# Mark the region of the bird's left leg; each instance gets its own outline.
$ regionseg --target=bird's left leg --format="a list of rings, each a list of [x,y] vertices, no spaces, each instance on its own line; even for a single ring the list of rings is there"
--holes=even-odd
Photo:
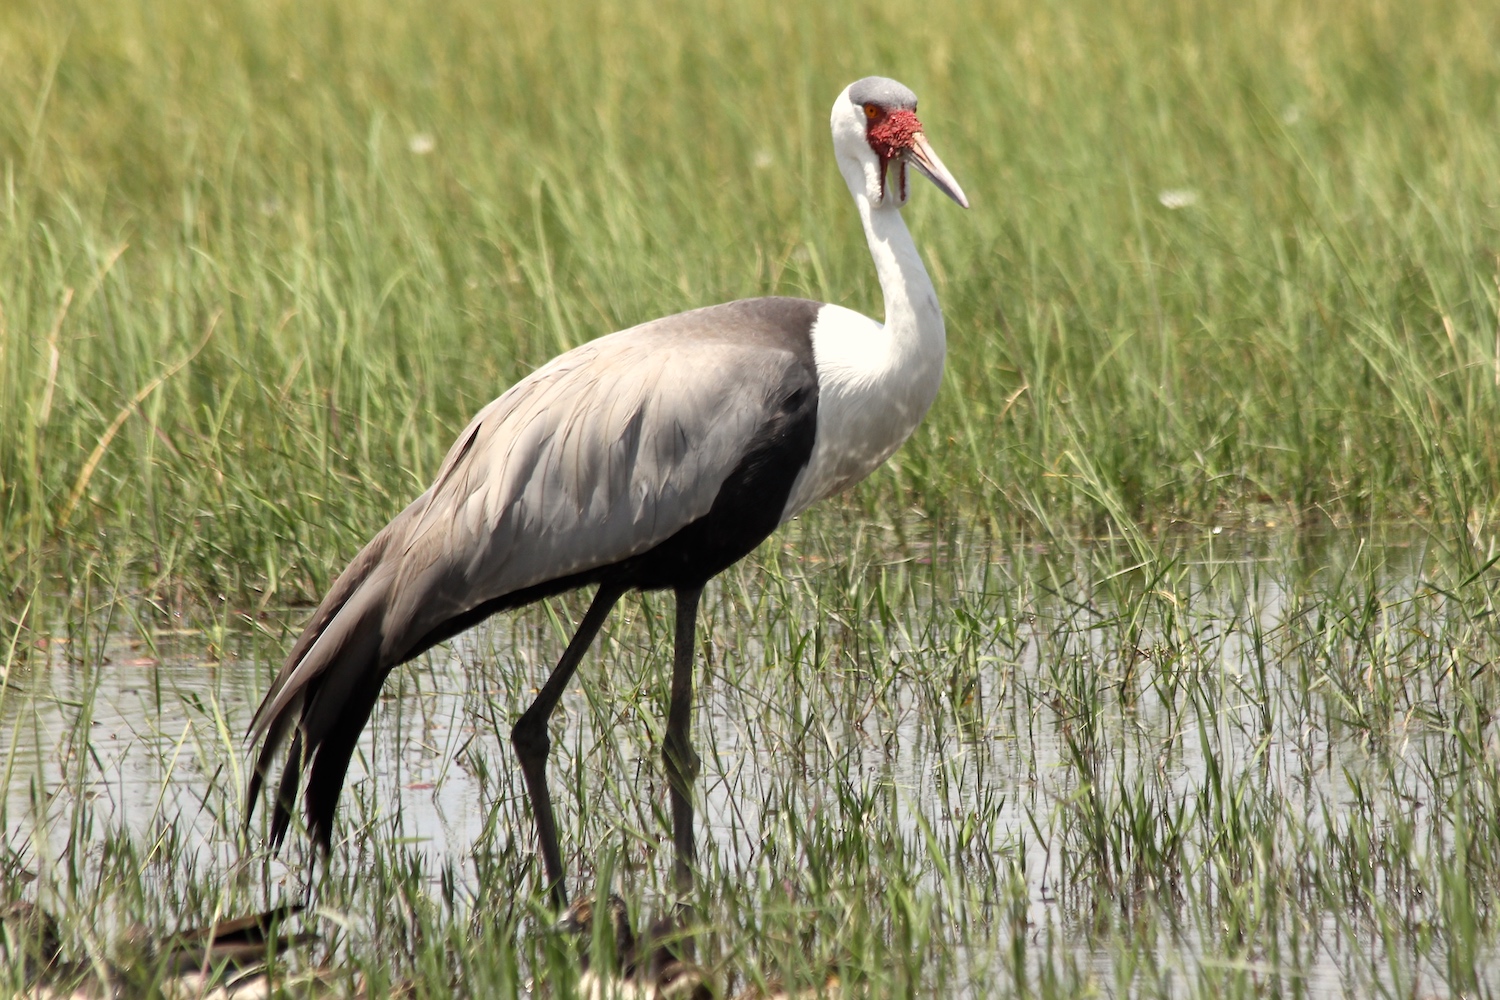
[[[676,590],[676,613],[673,673],[663,759],[670,788],[672,805],[676,884],[680,894],[686,895],[692,888],[696,859],[693,825],[692,787],[700,768],[700,759],[692,749],[690,737],[696,617],[702,590],[700,586]]]
[[[551,801],[545,774],[550,741],[547,729],[550,716],[588,647],[624,590],[616,584],[605,583],[600,585],[592,603],[559,662],[531,705],[512,729],[511,738],[519,759],[533,809],[547,878],[554,903],[560,911],[567,906],[565,878]]]

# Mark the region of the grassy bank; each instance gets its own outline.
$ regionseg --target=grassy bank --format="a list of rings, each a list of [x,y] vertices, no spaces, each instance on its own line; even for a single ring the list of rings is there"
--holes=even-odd
[[[335,564],[422,486],[458,425],[513,379],[564,347],[635,321],[708,302],[768,292],[815,295],[879,314],[878,287],[827,148],[826,105],[848,78],[879,70],[917,88],[931,135],[974,199],[967,214],[922,190],[909,213],[946,305],[953,362],[940,403],[896,464],[856,496],[868,509],[961,512],[999,526],[1160,526],[1175,518],[1416,519],[1483,529],[1493,516],[1499,386],[1493,198],[1500,185],[1495,18],[1487,6],[1254,4],[1212,15],[1191,4],[931,4],[925,9],[670,3],[556,4],[543,11],[469,2],[236,3],[9,4],[0,15],[0,573],[10,605],[99,557],[206,595],[315,591]]]

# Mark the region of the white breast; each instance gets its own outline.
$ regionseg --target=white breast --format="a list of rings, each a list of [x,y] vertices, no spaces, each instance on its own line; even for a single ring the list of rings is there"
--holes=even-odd
[[[945,346],[940,314],[935,328],[894,337],[888,328],[861,314],[836,305],[826,305],[820,310],[811,335],[819,391],[816,439],[811,458],[795,482],[781,519],[787,520],[815,502],[854,485],[885,461],[910,435],[935,399],[941,380]]]

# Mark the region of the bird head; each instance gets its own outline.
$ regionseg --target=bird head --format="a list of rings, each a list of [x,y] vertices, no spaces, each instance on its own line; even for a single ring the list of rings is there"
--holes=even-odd
[[[970,207],[962,190],[929,144],[916,114],[917,96],[900,82],[884,77],[867,77],[848,85],[835,102],[830,116],[833,139],[841,171],[855,195],[865,195],[873,206],[902,207],[909,194],[907,182],[908,165],[915,168],[962,207]]]

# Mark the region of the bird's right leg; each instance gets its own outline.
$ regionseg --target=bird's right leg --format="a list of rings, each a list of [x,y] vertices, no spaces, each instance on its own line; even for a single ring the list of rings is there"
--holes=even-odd
[[[662,753],[670,790],[673,818],[675,882],[679,893],[685,897],[692,888],[696,863],[692,790],[701,766],[690,740],[696,618],[702,590],[701,586],[676,590],[676,616],[673,671],[667,728]]]
[[[671,685],[667,728],[662,754],[670,790],[673,826],[675,882],[679,896],[677,917],[684,927],[695,923],[690,897],[697,865],[692,794],[701,764],[690,740],[696,620],[702,590],[700,586],[677,589],[673,673]],[[687,935],[680,945],[684,958],[694,958],[695,948],[693,938]]]
[[[550,746],[548,727],[550,716],[577,667],[612,608],[624,592],[624,588],[609,584],[601,584],[587,612],[555,668],[531,705],[512,729],[511,739],[517,753],[534,813],[547,878],[555,906],[561,911],[567,904],[565,878],[549,790],[546,781],[546,767]]]

